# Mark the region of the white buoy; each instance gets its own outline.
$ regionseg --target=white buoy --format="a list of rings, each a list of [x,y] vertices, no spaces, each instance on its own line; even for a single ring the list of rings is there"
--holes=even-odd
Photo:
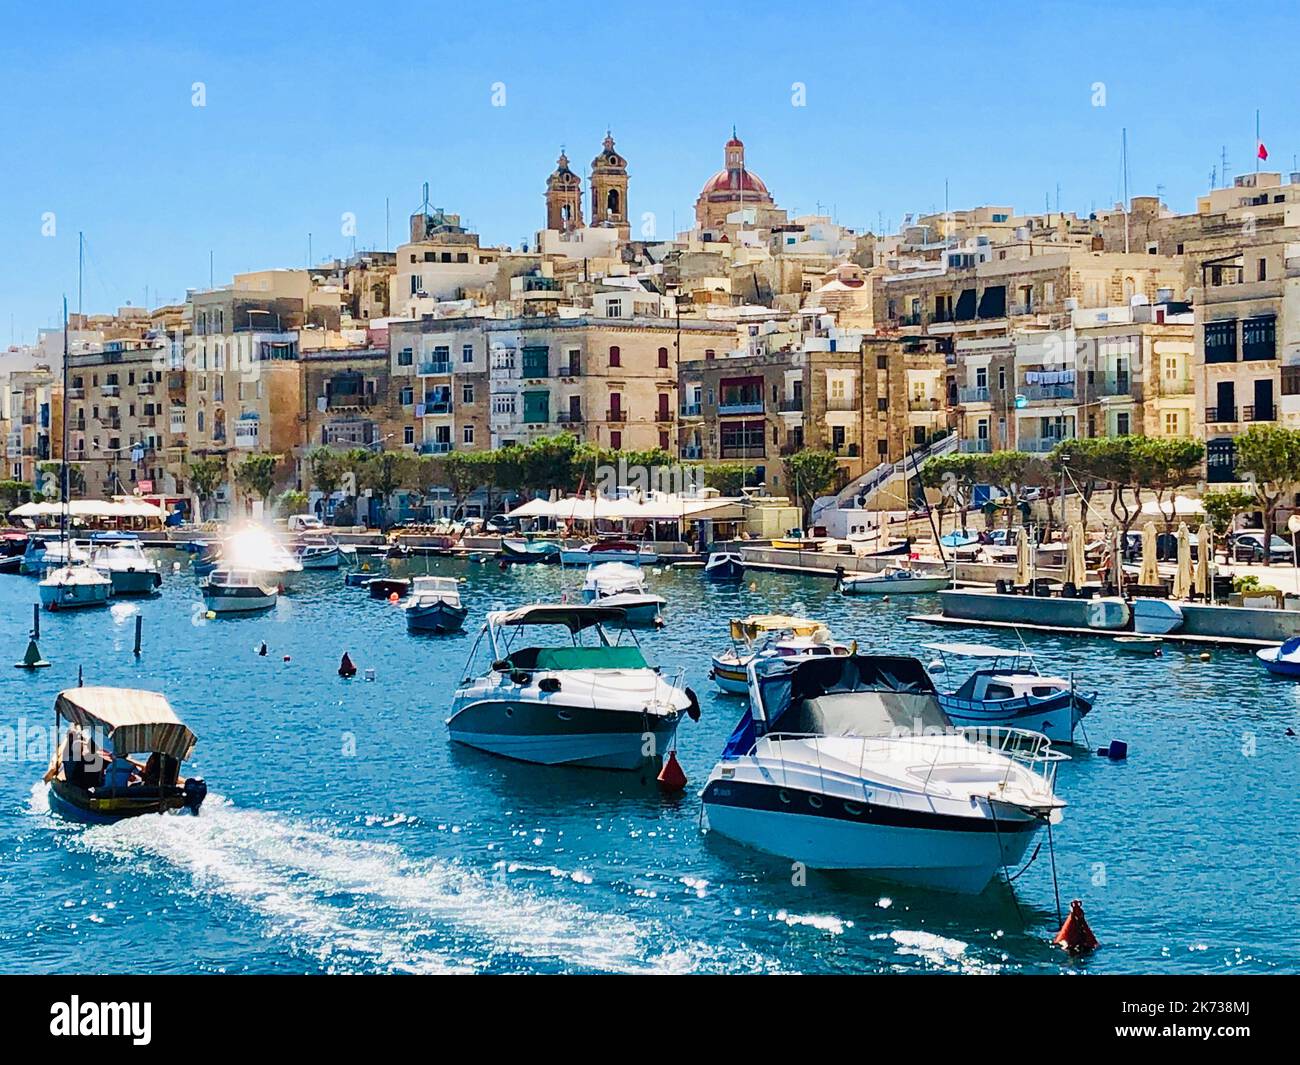
[[[367,681],[374,681],[376,678],[376,672],[374,668],[366,668],[364,672],[364,679]]]

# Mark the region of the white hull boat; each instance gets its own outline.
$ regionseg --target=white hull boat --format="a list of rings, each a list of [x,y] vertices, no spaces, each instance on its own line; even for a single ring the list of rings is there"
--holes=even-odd
[[[840,581],[840,592],[845,595],[868,596],[920,594],[931,593],[948,588],[952,583],[951,575],[923,576],[902,568],[888,568],[878,573],[866,574],[845,574]]]
[[[303,537],[296,546],[294,553],[303,570],[338,570],[342,564],[343,554],[341,547],[334,538],[325,534],[312,534]]]
[[[561,561],[564,565],[581,566],[592,566],[602,563],[615,562],[639,565],[650,565],[658,561],[658,553],[648,546],[627,541],[603,541],[561,551]]]
[[[103,537],[92,537],[92,565],[109,578],[112,584],[112,594],[116,597],[142,596],[153,594],[161,584],[161,574],[158,564],[146,556],[138,537],[111,534]]]
[[[107,577],[89,565],[75,564],[54,570],[40,582],[38,587],[41,603],[47,610],[54,611],[103,606],[107,604],[112,591],[112,583]]]
[[[819,869],[847,870],[890,881],[960,893],[980,893],[1000,871],[1018,866],[1040,829],[1059,820],[1065,804],[1052,790],[1056,764],[1062,758],[1042,735],[1011,729],[979,734],[951,727],[921,663],[912,658],[855,655],[842,659],[806,659],[761,663],[751,670],[751,704],[706,783],[703,798],[709,829],[748,846]]]
[[[255,570],[237,567],[220,566],[212,572],[203,586],[204,601],[208,610],[218,614],[254,612],[273,608],[278,600],[278,589],[270,576]]]
[[[619,608],[624,611],[626,625],[638,627],[660,626],[664,623],[662,613],[666,601],[663,597],[645,592],[645,574],[638,566],[622,562],[605,562],[589,567],[582,595],[585,602]]]

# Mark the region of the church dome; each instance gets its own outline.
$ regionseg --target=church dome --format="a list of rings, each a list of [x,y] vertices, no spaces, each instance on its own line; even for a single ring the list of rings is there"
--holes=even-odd
[[[747,170],[731,170],[723,169],[718,172],[706,183],[701,192],[701,196],[709,196],[713,194],[734,191],[738,192],[742,191],[764,197],[770,196],[766,185],[758,176]]]

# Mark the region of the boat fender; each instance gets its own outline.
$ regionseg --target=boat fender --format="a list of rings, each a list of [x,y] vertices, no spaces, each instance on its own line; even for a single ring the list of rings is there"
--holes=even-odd
[[[508,672],[511,668],[511,662],[507,659],[502,659],[493,662],[491,669],[495,672]]]
[[[540,679],[538,686],[542,692],[552,693],[560,690],[561,686],[559,678],[551,677]]]
[[[394,604],[398,602],[400,597],[396,591],[389,593],[388,602]]]
[[[521,670],[516,670],[511,672],[510,677],[511,681],[517,685],[523,686],[529,684],[530,676],[528,672]]]
[[[670,750],[657,777],[658,785],[662,793],[669,794],[681,793],[686,787],[687,778],[676,758],[675,750]]]
[[[350,678],[355,676],[357,672],[357,668],[350,658],[349,654],[345,651],[338,669],[338,676],[345,678]]]
[[[1053,938],[1053,945],[1060,946],[1070,954],[1079,955],[1092,952],[1100,944],[1086,921],[1081,901],[1076,899],[1071,902],[1070,912],[1058,934]]]
[[[691,687],[687,686],[684,690],[688,698],[688,704],[686,712],[692,721],[698,722],[701,717],[701,707],[697,695]]]

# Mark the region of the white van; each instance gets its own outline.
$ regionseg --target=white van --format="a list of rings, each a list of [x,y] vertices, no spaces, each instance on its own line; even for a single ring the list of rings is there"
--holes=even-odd
[[[322,530],[324,526],[321,520],[313,514],[299,514],[288,517],[287,528],[289,532],[294,533],[318,530]]]

